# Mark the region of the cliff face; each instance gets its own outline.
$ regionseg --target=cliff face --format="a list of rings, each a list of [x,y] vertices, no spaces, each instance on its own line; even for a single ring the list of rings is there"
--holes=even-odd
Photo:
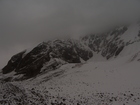
[[[12,57],[11,58],[8,62],[8,64],[1,70],[3,70],[3,74],[4,74],[14,71],[12,70],[16,70],[15,69],[18,65],[19,63],[22,59],[22,57],[25,52],[24,50],[23,52],[21,52],[17,54]]]
[[[57,40],[46,42],[41,43],[31,50],[30,52],[26,51],[26,50],[18,54],[13,56],[8,63],[3,69],[3,73],[5,74],[11,72],[11,71],[15,71],[18,74],[23,74],[28,77],[31,77],[37,75],[39,72],[40,74],[41,68],[42,68],[44,64],[49,64],[49,63],[53,58],[57,58],[57,59],[66,63],[80,63],[82,59],[86,61],[87,60],[93,56],[92,51],[79,41],[78,40],[74,40],[70,39],[71,40]],[[61,64],[63,62],[60,62],[56,61],[57,65]],[[53,69],[53,67],[55,63],[54,63],[51,65]]]

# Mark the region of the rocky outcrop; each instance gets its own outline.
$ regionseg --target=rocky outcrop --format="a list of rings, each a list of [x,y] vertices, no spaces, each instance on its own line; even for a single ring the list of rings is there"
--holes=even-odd
[[[93,56],[92,51],[79,41],[77,40],[69,39],[67,40],[56,40],[52,41],[44,42],[38,45],[32,50],[28,53],[25,53],[28,51],[25,51],[13,56],[10,60],[8,64],[2,69],[3,71],[3,73],[8,73],[12,71],[15,71],[17,75],[20,74],[25,74],[23,75],[27,77],[31,77],[35,76],[40,73],[41,68],[46,64],[47,66],[51,60],[51,58],[55,58],[59,59],[68,63],[80,63],[82,58],[85,61],[89,59]],[[52,70],[53,68],[53,67],[55,63],[52,63]],[[60,63],[59,61],[58,66]],[[56,62],[57,64],[57,61]]]
[[[9,73],[10,72],[14,70],[15,70],[15,67],[16,69],[19,63],[20,62],[21,62],[23,54],[26,52],[24,51],[22,52],[21,52],[15,55],[10,59],[8,63],[2,70],[3,70],[3,74]]]
[[[81,38],[81,39],[86,46],[90,47],[93,51],[101,54],[102,56],[107,58],[108,59],[114,56],[120,55],[119,54],[124,48],[124,47],[129,45],[135,42],[140,41],[139,35],[139,30],[137,35],[134,29],[134,35],[134,37],[132,33],[133,33],[132,27],[126,26],[128,27],[124,26],[122,27],[115,28],[114,30],[113,30],[109,32],[103,34],[89,35],[86,36]],[[132,37],[133,39],[126,41],[124,37],[124,34],[127,40],[127,37]],[[130,29],[131,33],[127,33],[127,31],[129,31]],[[140,31],[139,25],[135,28],[139,28]],[[128,35],[129,34],[131,35]]]

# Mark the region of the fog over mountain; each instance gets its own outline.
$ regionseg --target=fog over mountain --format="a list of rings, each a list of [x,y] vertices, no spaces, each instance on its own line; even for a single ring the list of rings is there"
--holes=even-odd
[[[41,42],[44,41],[55,38],[66,37],[77,37],[81,35],[84,35],[92,33],[101,32],[108,29],[113,26],[139,20],[140,14],[140,1],[138,0],[87,0],[89,1],[81,0],[45,0],[19,0],[1,0],[0,3],[0,59],[0,67],[1,69],[5,65],[12,55],[23,50],[23,49],[36,45]]]
[[[140,0],[87,0],[89,1],[81,0],[0,0],[0,105],[140,105],[140,75],[140,19]]]
[[[0,105],[59,105],[123,105],[139,105],[140,101],[140,75],[139,77],[140,72],[139,67],[140,69],[140,22],[129,25],[117,27],[107,32],[100,34],[91,34],[82,36],[78,39],[68,38],[55,39],[53,40],[42,42],[39,44],[16,54],[14,54],[5,66],[0,73]]]

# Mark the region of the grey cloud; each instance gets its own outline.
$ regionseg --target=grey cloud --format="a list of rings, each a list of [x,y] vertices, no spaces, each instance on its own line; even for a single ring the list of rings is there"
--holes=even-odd
[[[2,56],[0,62],[0,67],[5,65],[6,62],[10,57],[11,56],[17,52],[21,51],[21,50],[29,47],[42,41],[47,40],[58,37],[64,37],[77,36],[90,33],[100,32],[105,30],[109,28],[114,25],[116,25],[122,23],[129,22],[135,20],[139,18],[140,20],[140,1],[138,0],[83,0],[1,0],[0,3],[0,56]]]

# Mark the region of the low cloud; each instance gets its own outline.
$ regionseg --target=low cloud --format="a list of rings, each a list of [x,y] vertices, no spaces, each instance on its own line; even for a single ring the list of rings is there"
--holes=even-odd
[[[17,52],[21,51],[21,50],[32,46],[40,42],[45,41],[58,37],[77,37],[77,36],[86,34],[90,33],[101,32],[109,28],[114,25],[120,24],[122,23],[131,22],[140,18],[140,1],[138,0],[87,0],[89,1],[81,0],[1,0],[0,3],[0,57],[1,55],[0,67],[4,66],[10,57],[11,56]]]

